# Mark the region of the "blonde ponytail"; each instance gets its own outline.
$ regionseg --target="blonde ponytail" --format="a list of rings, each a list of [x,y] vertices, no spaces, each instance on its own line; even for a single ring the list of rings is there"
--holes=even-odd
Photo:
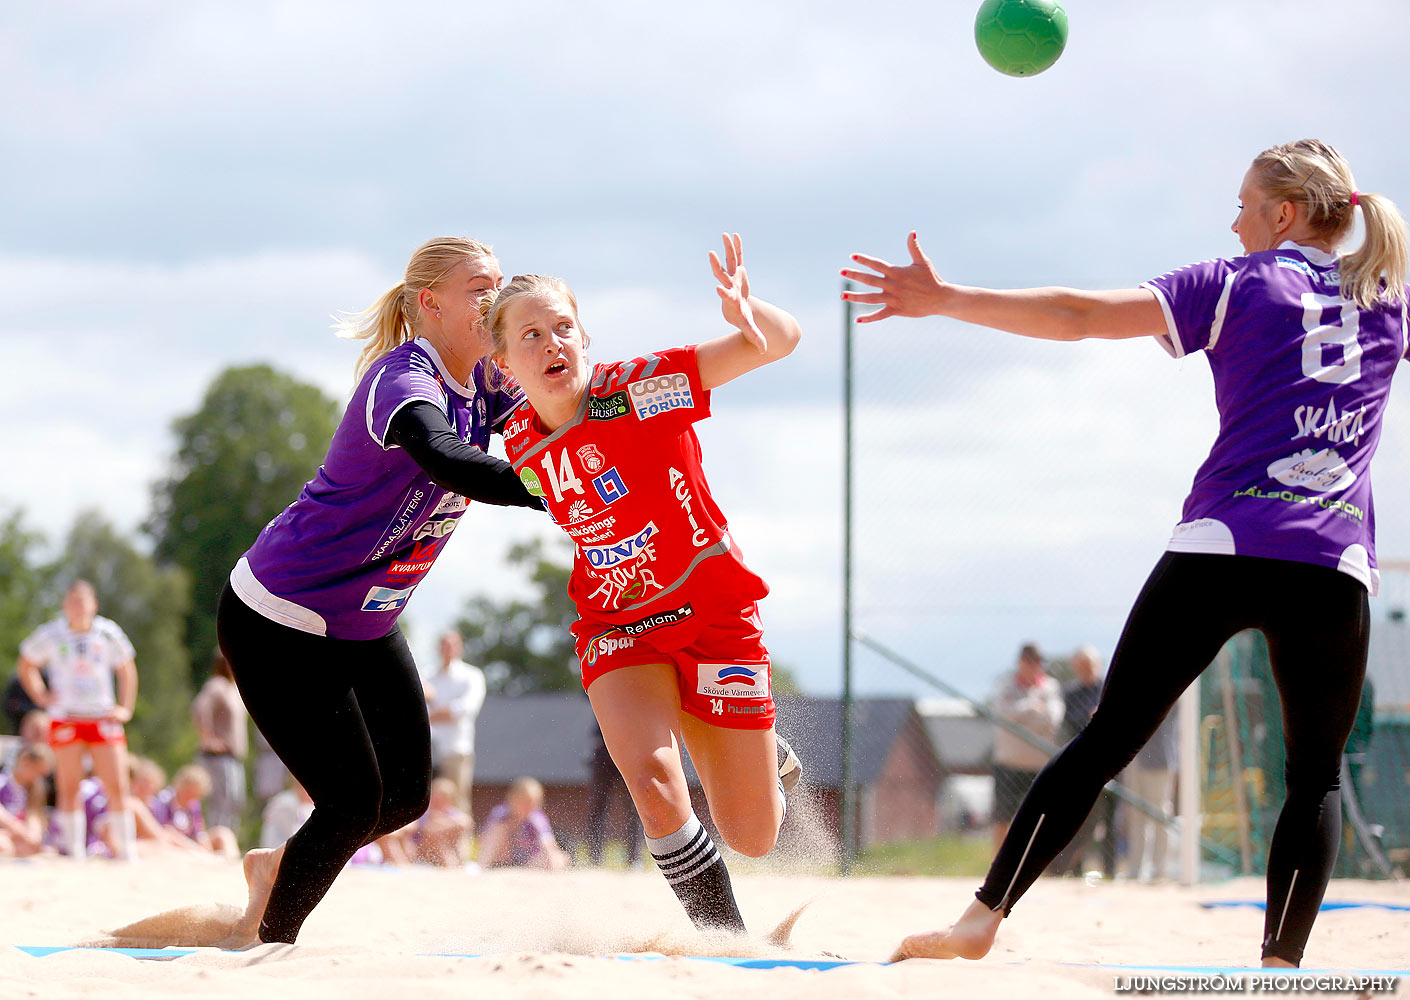
[[[341,317],[334,325],[339,337],[367,341],[356,362],[356,376],[359,381],[379,358],[417,335],[420,318],[419,291],[437,285],[459,266],[473,259],[494,258],[492,247],[479,241],[460,237],[439,237],[426,242],[414,252],[407,266],[403,281],[394,286],[367,309]]]
[[[1342,295],[1364,307],[1379,299],[1392,303],[1404,303],[1407,270],[1410,266],[1406,222],[1393,202],[1381,195],[1358,193],[1357,200],[1362,211],[1364,240],[1360,248],[1341,259]]]
[[[405,309],[406,287],[403,281],[384,294],[368,309],[339,318],[335,324],[336,335],[348,339],[359,339],[367,342],[358,357],[355,368],[356,377],[359,381],[376,360],[413,336]]]
[[[1267,149],[1252,162],[1264,190],[1276,199],[1305,204],[1311,234],[1335,247],[1349,236],[1356,206],[1361,206],[1365,239],[1360,249],[1340,258],[1341,294],[1362,308],[1372,308],[1380,302],[1399,304],[1404,302],[1408,244],[1406,223],[1393,202],[1381,195],[1359,193],[1347,161],[1331,146],[1318,140],[1302,140]]]

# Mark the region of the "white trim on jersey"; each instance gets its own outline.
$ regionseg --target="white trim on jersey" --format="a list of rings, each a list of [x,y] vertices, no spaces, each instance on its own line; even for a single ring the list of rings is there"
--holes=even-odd
[[[1224,282],[1224,286],[1216,305],[1206,352],[1212,352],[1215,348],[1221,334],[1234,281],[1242,271],[1234,270],[1229,273]]]
[[[1155,295],[1164,315],[1167,327],[1167,334],[1155,338],[1162,348],[1173,357],[1178,359],[1185,356],[1184,348],[1181,342],[1170,305],[1160,288],[1152,282],[1145,282],[1140,287],[1151,290]]]
[[[1166,551],[1233,555],[1237,554],[1232,530],[1223,522],[1214,518],[1201,518],[1195,521],[1178,523],[1174,528],[1166,547]]]
[[[416,337],[413,342],[420,348],[425,351],[437,368],[447,384],[459,394],[464,397],[472,399],[477,395],[475,389],[461,384],[448,371],[439,354],[431,343],[423,337]]]
[[[230,576],[231,588],[246,605],[264,617],[297,630],[325,637],[327,633],[326,621],[318,613],[269,592],[254,575],[247,559],[242,556]]]
[[[1365,586],[1372,597],[1378,596],[1380,575],[1377,569],[1371,567],[1368,550],[1360,543],[1353,543],[1344,550],[1339,559],[1338,570],[1355,578]]]

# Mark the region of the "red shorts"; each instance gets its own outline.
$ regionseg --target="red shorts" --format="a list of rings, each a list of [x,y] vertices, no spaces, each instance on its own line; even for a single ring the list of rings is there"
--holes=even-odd
[[[702,626],[693,621],[662,625],[652,624],[663,615],[651,616],[637,623],[619,626],[583,618],[572,626],[585,690],[601,675],[622,667],[658,663],[674,664],[678,677],[682,709],[710,724],[729,729],[771,729],[775,718],[769,657],[763,641],[756,603],[733,615],[715,616]],[[684,646],[677,646],[686,627],[693,635]]]
[[[51,747],[58,748],[77,743],[92,745],[126,745],[125,732],[123,724],[114,720],[102,719],[55,719],[50,722],[49,741]]]

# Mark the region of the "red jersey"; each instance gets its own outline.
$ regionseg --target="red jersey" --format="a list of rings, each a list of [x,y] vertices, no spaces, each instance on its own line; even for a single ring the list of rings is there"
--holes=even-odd
[[[709,416],[710,392],[701,386],[694,345],[666,350],[629,361],[595,365],[589,388],[572,420],[548,434],[527,401],[512,413],[503,430],[507,456],[529,491],[545,499],[551,516],[577,546],[568,590],[581,616],[615,626],[630,636],[683,622],[707,610],[738,611],[768,594],[766,583],[745,566],[704,476],[694,422]],[[696,629],[681,629],[681,643]]]

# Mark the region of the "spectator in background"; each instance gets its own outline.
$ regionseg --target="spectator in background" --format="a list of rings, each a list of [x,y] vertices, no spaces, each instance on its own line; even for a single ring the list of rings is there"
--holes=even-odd
[[[1063,693],[1057,680],[1046,673],[1041,655],[1034,644],[1028,643],[1020,649],[1016,670],[1002,677],[992,698],[990,707],[998,719],[1026,731],[1043,744],[1055,744],[1064,712]],[[1051,754],[1001,725],[996,727],[994,747],[994,843],[997,850],[1025,793]]]
[[[430,804],[427,813],[409,829],[403,843],[416,861],[441,867],[462,867],[468,859],[464,849],[470,835],[471,823],[469,815],[458,807],[459,796],[455,782],[443,777],[434,779],[431,784]]]
[[[128,807],[134,817],[138,839],[156,846],[176,848],[184,850],[201,850],[200,845],[177,830],[163,825],[153,814],[148,802],[157,798],[167,782],[165,771],[155,761],[141,757],[134,756],[129,758],[129,788]]]
[[[13,731],[22,735],[22,719],[39,708],[25,689],[18,669],[11,677],[3,693],[3,710],[7,723],[7,731]],[[41,679],[48,683],[47,671],[41,671]]]
[[[439,647],[441,666],[427,682],[427,697],[431,736],[432,761],[437,776],[452,781],[457,801],[470,815],[473,777],[475,723],[486,696],[486,680],[479,667],[468,664],[462,659],[463,645],[461,635],[450,630],[441,637]]]
[[[248,746],[248,718],[228,663],[217,649],[212,657],[213,671],[193,701],[192,716],[199,742],[198,764],[206,771],[210,781],[209,822],[214,827],[237,828],[244,809],[246,795],[244,761]]]
[[[1089,846],[1097,835],[1101,838],[1101,873],[1108,877],[1115,876],[1117,839],[1115,822],[1116,798],[1111,792],[1104,792],[1091,811],[1079,832],[1054,862],[1050,871],[1082,876]],[[1060,742],[1065,745],[1085,727],[1095,711],[1100,697],[1103,684],[1100,655],[1094,646],[1088,644],[1078,648],[1070,660],[1076,678],[1063,689],[1064,709]]]
[[[43,848],[44,832],[42,817],[37,806],[43,795],[42,785],[53,769],[53,755],[46,743],[32,743],[21,747],[13,764],[0,774],[0,856],[23,857],[37,853]]]
[[[211,781],[204,768],[196,764],[190,764],[179,769],[173,777],[172,784],[147,803],[154,817],[164,826],[175,830],[210,851],[231,857],[240,856],[234,833],[227,827],[212,825],[208,827],[205,821],[202,801],[211,791]]]
[[[625,842],[627,862],[632,867],[637,866],[644,837],[644,831],[631,802],[629,791],[607,748],[600,728],[594,719],[592,738],[593,744],[589,760],[591,774],[586,839],[589,863],[599,866],[603,864],[606,840],[607,822],[615,802],[620,799],[625,800],[627,819]]]
[[[54,751],[58,835],[70,857],[83,858],[85,842],[92,842],[91,831],[85,832],[87,810],[81,806],[79,784],[83,778],[85,754],[91,758],[94,773],[103,784],[107,800],[115,804],[111,819],[119,824],[115,833],[119,857],[136,860],[135,820],[126,807],[128,774],[124,723],[131,720],[137,696],[137,677],[134,648],[118,624],[97,615],[98,600],[90,582],[80,579],[71,583],[62,602],[62,616],[41,626],[21,643],[17,672],[31,700],[51,715],[49,742]],[[40,671],[47,665],[51,680],[46,683]]]
[[[307,820],[312,813],[314,807],[312,799],[304,788],[296,779],[289,778],[290,787],[276,794],[270,798],[263,811],[260,846],[267,849],[276,847],[288,840]]]
[[[118,841],[118,831],[111,828],[113,816],[103,783],[95,777],[83,776],[78,783],[75,796],[80,821],[77,827],[84,833],[84,842],[75,846],[68,837],[69,826],[63,823],[59,812],[51,812],[45,839],[46,845],[69,857],[115,857],[112,845]],[[135,850],[130,857],[135,858]]]
[[[1133,794],[1159,809],[1167,819],[1173,815],[1173,802],[1178,765],[1177,712],[1170,711],[1149,741],[1139,752],[1125,772],[1124,782]],[[1165,876],[1168,841],[1168,827],[1163,823],[1130,806],[1124,810],[1127,845],[1127,873],[1132,879],[1144,879],[1143,867],[1147,856],[1153,864],[1151,879],[1160,880]]]
[[[534,867],[555,871],[565,869],[570,861],[557,843],[548,819],[542,808],[544,797],[542,785],[533,778],[521,777],[514,780],[509,787],[506,800],[492,810],[481,834],[479,848],[479,862],[485,868],[508,866]]]

